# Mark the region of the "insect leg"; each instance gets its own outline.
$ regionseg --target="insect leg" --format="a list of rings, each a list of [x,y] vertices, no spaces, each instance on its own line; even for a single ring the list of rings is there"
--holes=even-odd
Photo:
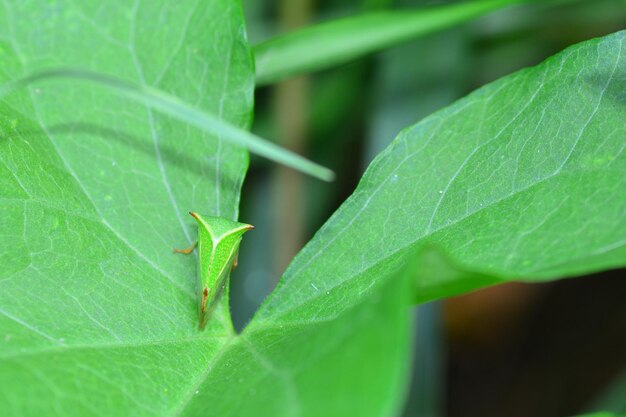
[[[191,253],[195,248],[197,246],[198,242],[196,240],[190,247],[186,249],[173,249],[173,252],[176,253],[181,253],[187,255]]]

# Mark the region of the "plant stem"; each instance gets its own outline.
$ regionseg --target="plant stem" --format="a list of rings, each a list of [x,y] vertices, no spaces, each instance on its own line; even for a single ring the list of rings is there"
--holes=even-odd
[[[304,241],[304,210],[303,197],[304,177],[297,172],[281,166],[276,166],[275,170],[276,202],[276,218],[274,222],[275,227],[276,251],[275,265],[278,273],[274,275],[278,277],[302,246]],[[305,151],[307,139],[308,126],[310,78],[306,77],[298,77],[277,84],[274,90],[274,101],[280,144],[300,153]],[[312,0],[280,0],[279,19],[281,29],[287,31],[306,25],[310,18],[312,6]]]

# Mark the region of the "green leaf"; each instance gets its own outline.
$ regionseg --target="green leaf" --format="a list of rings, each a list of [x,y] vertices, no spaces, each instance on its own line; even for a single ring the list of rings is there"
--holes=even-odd
[[[339,65],[371,53],[383,50],[406,41],[457,25],[506,6],[513,4],[529,2],[531,0],[482,0],[410,10],[383,11],[371,12],[314,25],[276,37],[255,46],[254,51],[256,67],[256,81],[258,85],[270,84],[286,78]]]
[[[187,212],[192,210],[236,220],[240,189],[248,163],[248,152],[96,86],[67,81],[38,85],[7,97],[0,105],[0,370],[0,409],[3,415],[56,415],[60,416],[123,415],[166,415],[179,403],[211,358],[234,334],[222,307],[204,333],[197,330],[195,286],[197,257],[174,256],[171,248],[188,246],[196,238],[197,228]],[[51,67],[70,66],[105,73],[130,82],[158,88],[239,127],[247,127],[251,119],[254,73],[238,1],[113,1],[30,1],[0,3],[0,84]]]
[[[123,80],[103,74],[71,68],[55,68],[46,70],[0,85],[0,100],[5,95],[43,80],[52,79],[66,79],[92,82],[140,103],[164,113],[205,131],[209,134],[238,145],[245,146],[249,151],[264,157],[325,181],[333,181],[334,173],[330,170],[306,159],[286,149],[222,120],[217,116],[194,108],[172,96],[157,89]]]
[[[324,291],[339,285],[349,286],[358,294],[357,277],[394,259],[404,250],[422,246],[437,247],[455,263],[483,273],[473,279],[448,273],[445,280],[431,273],[421,278],[418,296],[425,301],[477,288],[497,279],[547,280],[624,266],[626,262],[626,201],[620,191],[626,188],[624,142],[626,56],[622,45],[626,32],[619,33],[581,44],[556,55],[537,67],[525,69],[486,86],[402,132],[390,146],[373,161],[355,192],[330,219],[298,256],[264,306],[258,319],[267,314],[274,316],[292,308],[284,299],[295,298],[304,304],[311,293],[310,282]]]

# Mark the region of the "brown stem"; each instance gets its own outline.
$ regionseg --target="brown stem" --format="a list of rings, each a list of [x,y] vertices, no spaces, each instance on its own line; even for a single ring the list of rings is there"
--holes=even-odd
[[[303,194],[304,180],[302,175],[288,168],[277,165],[275,169],[275,202],[276,206],[274,224],[275,246],[276,250],[275,265],[277,272],[274,276],[278,277],[303,244],[305,231],[304,224],[304,213]],[[281,145],[300,154],[305,154],[308,129],[309,99],[310,81],[308,77],[299,77],[278,83],[274,90],[275,117],[279,132],[279,138]],[[279,19],[282,30],[287,31],[306,25],[311,14],[312,0],[280,0]]]

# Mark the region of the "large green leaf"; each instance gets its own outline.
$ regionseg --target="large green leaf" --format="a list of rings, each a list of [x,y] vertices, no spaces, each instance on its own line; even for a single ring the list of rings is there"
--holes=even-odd
[[[188,210],[236,219],[240,189],[248,162],[247,152],[100,88],[69,81],[44,84],[10,96],[0,106],[0,415],[167,415],[186,395],[204,366],[234,333],[223,308],[207,331],[198,333],[195,294],[196,258],[172,254],[172,247],[186,247],[195,238],[196,230]],[[137,83],[154,86],[242,127],[248,125],[252,115],[253,67],[238,1],[34,1],[1,2],[0,9],[0,83],[46,68],[68,66],[101,72]]]
[[[295,260],[257,318],[280,315],[292,308],[284,299],[294,299],[303,304],[311,295],[310,282],[324,290],[349,282],[397,256],[401,251],[418,246],[436,246],[448,254],[453,262],[506,279],[544,280],[576,275],[624,265],[626,261],[626,201],[623,192],[626,182],[625,130],[626,108],[626,58],[622,45],[625,31],[581,44],[556,55],[537,67],[526,69],[488,85],[445,109],[404,130],[389,147],[373,161],[355,192],[323,227]],[[450,295],[486,284],[483,279],[469,280],[461,275],[448,274],[447,279],[430,274],[421,278],[419,297],[429,299]]]

